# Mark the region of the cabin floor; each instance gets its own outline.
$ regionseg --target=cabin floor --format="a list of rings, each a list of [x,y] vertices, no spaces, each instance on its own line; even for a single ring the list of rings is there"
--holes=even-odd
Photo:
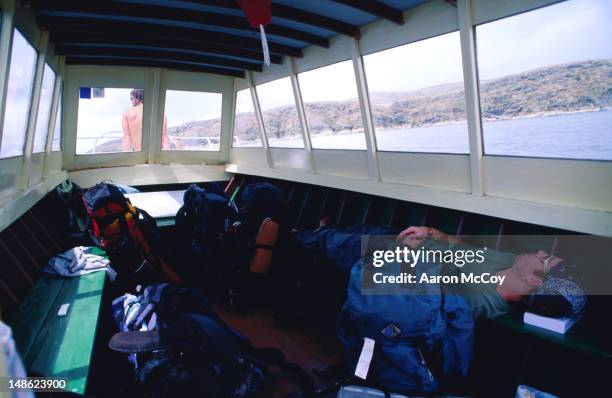
[[[328,328],[319,326],[303,327],[292,327],[282,328],[275,325],[274,317],[270,314],[263,311],[246,314],[236,313],[217,305],[216,311],[228,324],[248,338],[255,347],[274,347],[282,350],[288,361],[298,365],[310,375],[316,385],[321,385],[324,381],[319,379],[313,370],[323,370],[338,363],[341,359],[341,348],[334,335],[328,333]],[[299,388],[285,374],[273,368],[265,382],[260,397],[277,398],[285,397],[293,393],[299,392]]]

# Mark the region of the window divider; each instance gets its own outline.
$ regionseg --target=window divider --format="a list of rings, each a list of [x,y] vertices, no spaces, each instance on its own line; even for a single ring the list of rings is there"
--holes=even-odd
[[[149,122],[149,126],[147,147],[147,163],[152,164],[158,162],[159,156],[161,149],[161,135],[163,132],[163,124],[164,112],[158,112],[161,92],[161,72],[160,68],[150,68],[147,72],[147,76],[145,82],[145,93],[149,92],[153,94],[148,96],[145,105],[147,105],[143,111],[145,116],[149,113],[147,118]],[[159,119],[161,114],[161,124]]]
[[[357,88],[360,110],[365,136],[368,159],[368,166],[371,180],[377,181],[381,181],[381,175],[375,134],[368,89],[367,82],[359,40],[353,39],[354,44],[352,58]]]
[[[265,128],[257,91],[255,87],[254,82],[253,76],[251,71],[247,71],[246,75],[252,100],[258,126],[260,134],[262,145],[265,152],[266,156],[267,163],[269,168],[273,168],[273,161],[272,161],[270,149],[266,133],[265,132]]]
[[[61,97],[61,92],[63,80],[64,68],[64,57],[62,56],[59,61],[57,69],[51,109],[50,112],[49,122],[44,154],[43,165],[42,180],[46,179],[48,175],[48,167],[49,157],[51,156],[55,130],[55,125],[58,117],[60,117],[60,124],[61,122],[61,115],[58,115],[59,104]]]
[[[12,41],[14,24],[13,19],[15,7],[15,0],[0,0],[0,4],[2,8],[0,24],[0,146],[2,141],[4,119],[4,115],[6,107],[7,91],[10,67]]]
[[[305,113],[299,82],[296,71],[296,67],[294,59],[288,56],[289,59],[290,75],[298,116],[300,123],[304,145],[304,149],[307,150],[312,172],[316,174],[316,166],[314,158],[312,144]]]
[[[46,54],[49,41],[49,31],[43,30],[40,35],[39,49],[35,49],[37,52],[37,57],[35,73],[35,78],[31,98],[26,131],[26,138],[23,159],[23,165],[17,186],[18,191],[26,189],[29,183],[29,174],[33,149],[33,144],[37,117],[41,92],[43,76],[46,59]]]
[[[473,8],[474,4],[472,0],[459,0],[457,6],[463,69],[465,98],[466,102],[466,111],[468,130],[470,157],[471,191],[473,195],[484,196],[485,189],[484,185],[483,152],[482,123],[481,119],[477,64],[476,55],[476,47],[474,31]]]

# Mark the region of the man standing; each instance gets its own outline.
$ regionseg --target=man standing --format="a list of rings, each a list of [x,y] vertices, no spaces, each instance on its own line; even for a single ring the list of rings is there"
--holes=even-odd
[[[122,119],[123,136],[122,143],[122,149],[124,152],[137,151],[141,151],[142,139],[143,116],[144,94],[144,89],[134,89],[130,92],[130,96],[132,107],[123,114]],[[167,120],[166,115],[164,115],[162,138],[162,148],[171,148],[168,141]]]

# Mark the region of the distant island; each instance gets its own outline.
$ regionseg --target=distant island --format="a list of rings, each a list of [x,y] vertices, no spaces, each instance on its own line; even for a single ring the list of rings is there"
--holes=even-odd
[[[509,119],[608,109],[612,107],[612,60],[593,60],[552,66],[481,82],[480,91],[483,119],[488,120]],[[394,93],[376,92],[369,94],[375,124],[378,129],[400,129],[458,122],[466,119],[463,82],[425,88],[415,91]],[[305,105],[310,133],[315,135],[323,133],[334,134],[361,130],[361,117],[358,103],[356,99],[347,101],[310,103]],[[278,135],[286,131],[299,133],[297,114],[292,107],[283,107],[263,112],[267,127]],[[256,139],[258,132],[251,122],[253,115],[239,113],[234,124],[241,140]],[[207,134],[210,121],[204,121],[199,124],[202,134]]]
[[[569,63],[542,68],[500,78],[481,81],[480,92],[483,120],[500,120],[612,109],[612,59]],[[460,122],[466,120],[466,114],[463,83],[453,83],[407,92],[373,92],[370,96],[375,126],[380,130],[402,129]],[[321,102],[305,104],[310,134],[339,134],[359,131],[362,127],[359,103],[355,99],[341,102]],[[281,107],[266,111],[263,115],[268,134],[275,138],[292,137],[300,134],[299,121],[295,107]],[[169,128],[169,136],[192,137],[217,137],[220,130],[220,119],[189,122]],[[240,141],[250,141],[258,139],[257,123],[253,114],[244,113],[236,115],[235,126],[236,135]],[[108,146],[117,146],[113,141],[98,146],[97,151],[108,150]]]

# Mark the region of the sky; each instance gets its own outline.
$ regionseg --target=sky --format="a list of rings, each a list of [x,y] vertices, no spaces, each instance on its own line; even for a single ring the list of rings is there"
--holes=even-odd
[[[221,117],[222,99],[222,94],[218,93],[210,93],[172,90],[166,90],[166,102],[165,111],[168,118],[168,127],[177,126],[189,121],[217,119]]]
[[[295,106],[295,100],[293,94],[291,82],[289,77],[283,78],[266,83],[257,86],[257,92],[260,105],[262,112],[271,109],[283,106],[291,105]]]
[[[570,0],[523,14],[478,26],[476,32],[479,75],[481,79],[490,79],[521,72],[549,65],[593,59],[612,59],[612,0]]]
[[[37,119],[36,120],[36,127],[33,146],[33,153],[42,152],[45,150],[47,136],[49,124],[49,120],[52,102],[55,82],[55,73],[49,65],[45,64],[41,89]]]
[[[125,111],[132,107],[130,96],[131,88],[104,88],[104,98],[79,99],[78,111],[77,134],[77,138],[90,137],[99,137],[103,132],[122,131],[122,116]],[[147,100],[146,91],[145,93],[145,101]]]
[[[331,65],[302,73],[298,75],[302,100],[306,103],[321,101],[342,101],[352,99],[358,97],[353,65],[352,60],[348,60]],[[327,88],[324,90],[320,89],[321,85]]]
[[[237,92],[236,103],[235,114],[245,113],[250,113],[254,112],[253,102],[251,98],[250,89],[244,89]]]
[[[571,0],[478,26],[476,30],[479,73],[480,79],[490,79],[556,64],[591,59],[612,58],[612,0]],[[449,83],[462,83],[463,76],[459,32],[447,34],[363,56],[369,92],[404,92]],[[352,67],[347,67],[351,61],[341,63],[298,75],[304,102],[354,98],[356,91]],[[291,85],[271,82],[257,87],[261,102],[263,97],[268,108],[294,103],[287,93]]]
[[[15,30],[13,36],[13,42],[6,104],[5,115],[3,126],[2,143],[0,145],[0,157],[16,156],[22,154],[25,141],[25,133],[35,70],[36,57],[37,55],[35,50],[19,32]]]

